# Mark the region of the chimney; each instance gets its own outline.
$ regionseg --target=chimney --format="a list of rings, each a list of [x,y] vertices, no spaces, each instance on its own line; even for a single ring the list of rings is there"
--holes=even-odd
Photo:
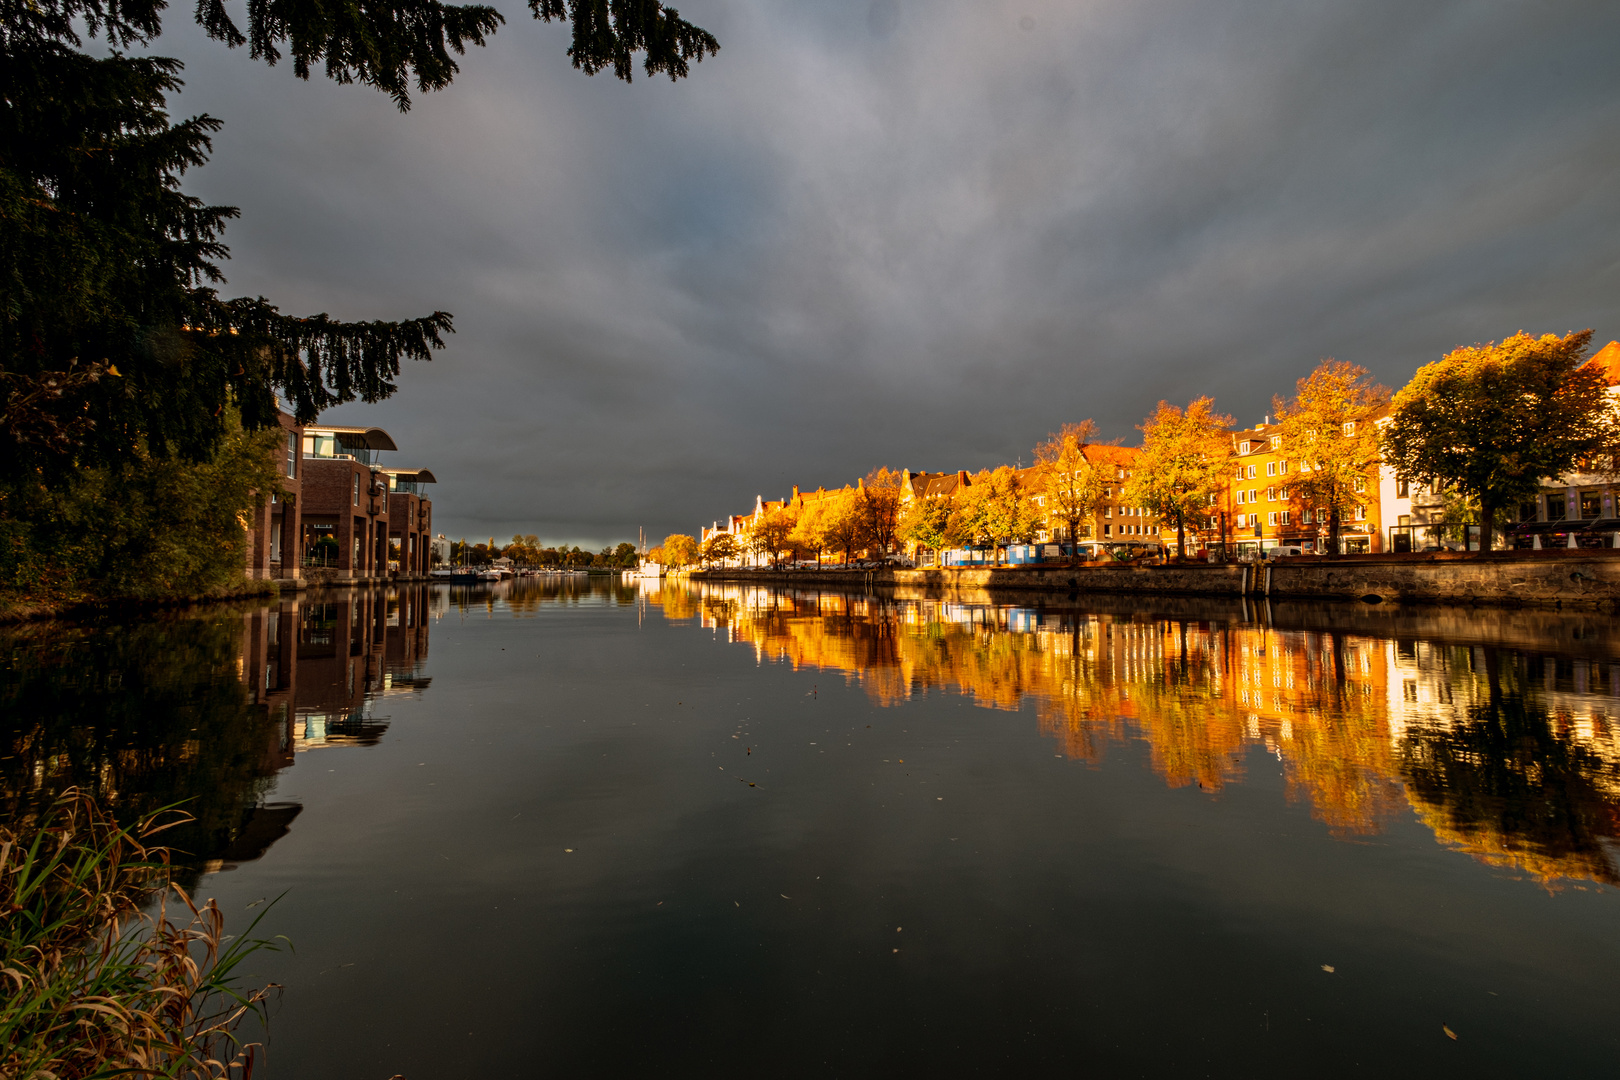
[[[958,479],[960,484],[965,486],[970,484],[968,472],[964,469],[958,471]]]

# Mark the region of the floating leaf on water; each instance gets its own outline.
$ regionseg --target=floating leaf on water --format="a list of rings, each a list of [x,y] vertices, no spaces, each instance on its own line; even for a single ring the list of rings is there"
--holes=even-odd
[[[1443,1024],[1442,1026],[1442,1030],[1447,1037],[1454,1041],[1458,1040],[1458,1036],[1448,1026]]]
[[[784,899],[791,899],[791,897],[790,897],[785,894],[778,894]]]
[[[1324,964],[1320,966],[1323,971],[1331,974],[1335,972],[1335,967],[1332,965]]]
[[[571,853],[575,850],[571,848],[566,848],[564,849],[565,853]]]

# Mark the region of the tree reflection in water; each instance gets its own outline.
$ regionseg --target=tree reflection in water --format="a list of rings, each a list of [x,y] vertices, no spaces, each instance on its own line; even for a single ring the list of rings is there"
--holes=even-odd
[[[423,586],[301,595],[264,608],[219,608],[131,623],[40,623],[0,632],[0,813],[24,823],[61,788],[80,785],[128,818],[181,801],[198,820],[171,835],[196,870],[256,859],[292,825],[300,807],[266,802],[273,776],[304,752],[375,744],[389,723],[377,710],[390,695],[422,693],[430,624],[447,613],[526,618],[551,605],[603,603],[699,624],[767,659],[843,673],[880,705],[893,705],[936,690],[964,694],[985,708],[1033,710],[1039,729],[1069,758],[1097,765],[1115,745],[1141,741],[1166,784],[1215,792],[1241,781],[1252,754],[1276,757],[1289,794],[1337,836],[1374,834],[1409,809],[1444,843],[1489,864],[1519,869],[1549,884],[1570,878],[1620,885],[1613,845],[1620,834],[1620,679],[1611,620],[1553,615],[1431,611],[1370,613],[1354,606],[1256,610],[1215,602],[1089,597],[1082,603],[1014,606],[979,597],[956,600],[659,582],[541,578],[467,589]]]
[[[1290,799],[1302,801],[1336,836],[1375,834],[1409,806],[1441,841],[1492,865],[1519,868],[1550,884],[1564,878],[1619,884],[1612,844],[1620,833],[1620,744],[1613,719],[1620,714],[1620,668],[1600,649],[1548,657],[1533,651],[1538,642],[1568,638],[1580,647],[1583,628],[1541,615],[1427,613],[1388,626],[1424,623],[1433,638],[1394,637],[1370,617],[1352,631],[1325,628],[1321,609],[1272,616],[1214,602],[1136,602],[1089,597],[1081,604],[1012,607],[983,596],[965,601],[669,582],[648,590],[647,600],[679,618],[693,617],[767,659],[845,673],[879,704],[892,705],[936,689],[970,695],[979,706],[1013,710],[1032,705],[1041,729],[1071,758],[1098,763],[1112,744],[1141,739],[1165,783],[1215,792],[1242,779],[1247,757],[1261,748],[1281,762]],[[1511,637],[1518,617],[1520,649],[1467,643],[1471,627]],[[1360,611],[1343,607],[1336,621],[1355,623]]]

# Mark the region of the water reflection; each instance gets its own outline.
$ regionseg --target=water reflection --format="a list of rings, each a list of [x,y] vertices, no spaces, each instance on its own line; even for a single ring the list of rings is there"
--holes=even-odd
[[[1262,749],[1281,763],[1289,794],[1340,837],[1375,834],[1409,809],[1445,844],[1492,865],[1516,868],[1550,885],[1564,878],[1620,884],[1614,845],[1620,834],[1620,665],[1612,659],[1613,621],[1599,616],[1307,608],[1261,610],[1182,602],[1169,617],[1133,603],[1088,602],[1085,607],[1012,607],[990,602],[705,585],[649,587],[645,599],[673,619],[694,619],[768,659],[844,673],[880,705],[895,705],[937,689],[969,695],[982,707],[1033,710],[1040,729],[1069,757],[1098,764],[1111,746],[1135,739],[1148,744],[1154,771],[1173,787],[1195,785],[1212,793],[1242,779],[1251,754]]]
[[[964,694],[984,708],[1031,711],[1039,729],[1065,757],[1099,766],[1113,746],[1140,741],[1165,784],[1216,792],[1243,779],[1258,752],[1279,762],[1288,795],[1340,837],[1370,836],[1410,812],[1444,844],[1491,865],[1517,869],[1550,886],[1567,879],[1620,884],[1620,674],[1613,621],[1601,616],[1306,607],[1260,609],[1191,600],[1143,604],[1090,597],[1083,605],[1015,606],[985,596],[950,599],[555,577],[464,587],[424,586],[292,596],[272,605],[123,623],[40,623],[0,633],[0,813],[24,821],[64,786],[81,785],[129,817],[183,800],[197,820],[173,836],[196,870],[218,870],[258,858],[293,825],[301,806],[272,800],[273,777],[308,751],[374,745],[387,735],[389,698],[428,690],[429,628],[440,618],[532,618],[549,608],[637,606],[639,616],[692,621],[772,661],[842,673],[881,706],[896,706],[934,691]]]
[[[127,819],[173,804],[182,804],[197,820],[168,834],[192,871],[218,870],[256,859],[289,829],[302,807],[269,799],[275,774],[293,765],[299,752],[328,747],[376,744],[388,727],[376,708],[391,695],[424,691],[429,623],[447,609],[445,597],[421,586],[380,591],[347,591],[287,598],[274,605],[170,615],[137,623],[41,623],[9,628],[0,638],[5,664],[0,690],[0,809],[11,822],[26,822],[63,788],[79,785]]]

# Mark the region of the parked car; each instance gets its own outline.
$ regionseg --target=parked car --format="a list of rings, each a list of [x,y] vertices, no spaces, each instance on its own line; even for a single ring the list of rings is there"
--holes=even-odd
[[[1292,545],[1280,545],[1265,550],[1262,555],[1266,559],[1274,559],[1287,557],[1300,556],[1312,553],[1300,546]]]

